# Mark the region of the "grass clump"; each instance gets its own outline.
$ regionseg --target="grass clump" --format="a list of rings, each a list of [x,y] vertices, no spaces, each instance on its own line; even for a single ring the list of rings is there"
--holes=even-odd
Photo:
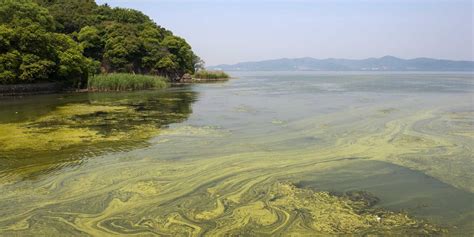
[[[137,74],[115,73],[110,74],[102,74],[96,75],[88,79],[88,89],[91,91],[126,91],[146,89],[159,88],[158,89],[167,87],[167,79],[163,77],[157,76],[145,75]]]
[[[193,75],[194,78],[199,79],[227,79],[231,77],[223,71],[214,71],[200,70]]]

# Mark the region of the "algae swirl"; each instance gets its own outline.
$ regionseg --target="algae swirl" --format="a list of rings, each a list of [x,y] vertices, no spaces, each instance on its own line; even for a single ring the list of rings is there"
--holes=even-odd
[[[252,80],[240,79],[220,86],[200,85],[182,89],[172,96],[151,95],[144,101],[121,97],[89,98],[86,104],[72,101],[56,106],[48,112],[23,121],[1,123],[3,140],[0,176],[0,235],[11,236],[316,236],[346,235],[429,236],[470,236],[473,232],[474,170],[472,154],[474,141],[473,121],[474,115],[467,93],[438,92],[434,94],[386,93],[342,92],[355,84],[360,88],[368,81],[344,79],[337,91],[321,92],[307,91],[314,81],[293,93],[283,90],[271,90],[266,82],[256,82]],[[45,153],[49,162],[35,163],[31,150],[22,152],[17,145],[8,140],[14,136],[18,143],[29,144],[36,154]],[[99,152],[78,152],[96,145]],[[63,154],[65,159],[53,159],[55,154]],[[66,159],[75,154],[86,158]],[[393,176],[406,180],[391,180]],[[61,145],[55,143],[60,140],[66,141]],[[277,92],[288,97],[275,96]]]

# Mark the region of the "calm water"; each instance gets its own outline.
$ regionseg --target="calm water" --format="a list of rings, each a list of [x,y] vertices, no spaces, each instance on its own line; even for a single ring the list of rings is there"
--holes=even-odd
[[[472,74],[444,73],[383,73],[263,72],[239,72],[232,75],[237,78],[225,83],[188,85],[165,90],[126,93],[66,94],[29,96],[19,98],[0,98],[0,235],[95,236],[134,234],[143,236],[160,235],[220,235],[226,233],[250,235],[297,233],[314,233],[315,226],[307,228],[310,217],[280,208],[267,197],[276,183],[291,182],[299,188],[316,192],[328,192],[336,198],[350,191],[367,191],[381,200],[373,208],[406,213],[411,217],[445,228],[451,234],[470,236],[474,233],[474,164],[473,160],[474,138],[474,80]],[[335,228],[327,233],[350,233]]]

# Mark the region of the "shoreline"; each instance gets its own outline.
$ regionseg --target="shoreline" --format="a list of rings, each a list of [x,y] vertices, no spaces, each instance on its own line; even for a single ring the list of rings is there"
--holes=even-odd
[[[115,91],[116,90],[105,91],[91,90],[86,88],[84,89],[77,89],[65,87],[63,83],[53,82],[46,82],[48,83],[24,84],[0,85],[0,97],[13,97],[18,96],[39,95],[43,94],[66,93],[85,93],[92,92],[90,93],[103,92],[127,92],[133,90],[129,90]],[[193,78],[190,80],[183,80],[176,82],[172,82],[168,83],[172,86],[177,84],[177,86],[182,85],[208,83],[213,83],[226,82],[231,78],[207,79],[203,79]],[[143,89],[146,90],[151,90],[149,89]]]
[[[26,95],[47,94],[51,94],[61,92],[69,91],[70,89],[66,88],[63,83],[53,82],[46,82],[44,83],[17,84],[5,85],[0,85],[0,97],[21,96]]]
[[[198,78],[194,78],[190,79],[183,79],[177,82],[177,84],[184,84],[201,83],[206,83],[221,82],[225,82],[230,80],[232,78],[218,78],[214,79]]]

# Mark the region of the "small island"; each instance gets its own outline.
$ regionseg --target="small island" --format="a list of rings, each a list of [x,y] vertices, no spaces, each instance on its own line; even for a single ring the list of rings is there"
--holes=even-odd
[[[209,72],[204,70],[204,61],[197,56],[185,39],[179,37],[156,23],[148,16],[137,10],[99,5],[92,1],[58,1],[27,0],[23,1],[2,1],[0,8],[1,15],[0,22],[0,95],[11,95],[65,91],[113,91],[163,88],[170,84],[184,82],[188,83],[193,82],[218,81],[230,78],[227,74],[220,72]]]

